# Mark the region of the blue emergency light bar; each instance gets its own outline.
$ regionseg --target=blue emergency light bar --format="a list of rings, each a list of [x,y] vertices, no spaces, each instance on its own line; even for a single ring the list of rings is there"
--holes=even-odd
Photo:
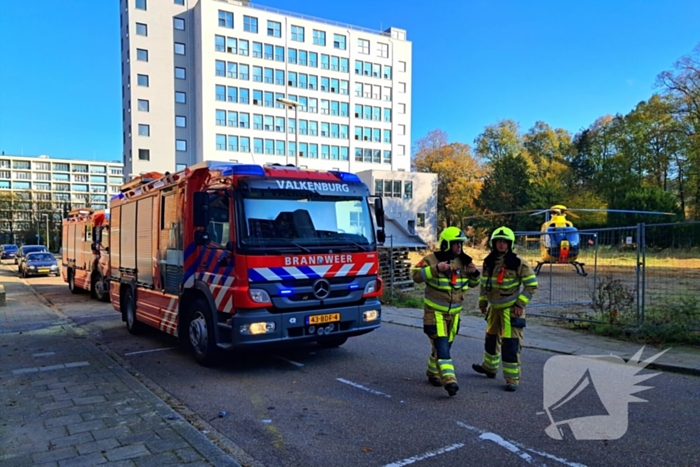
[[[280,295],[286,296],[284,295],[291,295],[293,292],[293,290],[287,289],[282,289],[279,291]]]
[[[265,176],[265,172],[262,166],[254,164],[232,164],[230,165],[223,165],[211,167],[212,169],[216,169],[221,170],[222,176],[242,175],[246,175]]]
[[[355,174],[347,172],[337,171],[330,171],[328,172],[334,175],[342,181],[346,182],[355,183],[361,183],[361,181],[359,177]]]
[[[123,193],[120,193],[116,195],[112,197],[111,196],[110,202],[121,199],[125,198]]]

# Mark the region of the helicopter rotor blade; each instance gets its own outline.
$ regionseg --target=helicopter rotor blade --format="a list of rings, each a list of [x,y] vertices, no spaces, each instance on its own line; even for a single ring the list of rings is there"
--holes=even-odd
[[[573,209],[567,209],[567,211],[590,212],[601,212],[624,213],[634,214],[655,215],[671,215],[671,216],[675,215],[674,213],[651,211],[628,210],[610,209],[597,209],[575,208]]]

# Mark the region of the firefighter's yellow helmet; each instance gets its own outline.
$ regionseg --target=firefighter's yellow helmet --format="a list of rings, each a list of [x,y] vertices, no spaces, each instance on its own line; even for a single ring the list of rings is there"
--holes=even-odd
[[[495,248],[494,240],[501,239],[507,241],[509,244],[509,249],[512,249],[515,241],[515,236],[513,231],[507,227],[503,226],[494,230],[491,236],[490,241],[490,245],[492,249]]]
[[[467,239],[463,232],[459,228],[454,226],[450,226],[442,231],[440,235],[439,242],[441,251],[448,251],[450,248],[452,242],[465,242]]]

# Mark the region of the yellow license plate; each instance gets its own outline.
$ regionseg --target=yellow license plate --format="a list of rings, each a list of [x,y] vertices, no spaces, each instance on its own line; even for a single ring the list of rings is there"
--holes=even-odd
[[[307,325],[314,325],[323,324],[340,321],[340,313],[331,313],[333,314],[327,314],[310,316],[306,317]]]
[[[49,273],[50,269],[39,269],[38,272],[41,273]]]

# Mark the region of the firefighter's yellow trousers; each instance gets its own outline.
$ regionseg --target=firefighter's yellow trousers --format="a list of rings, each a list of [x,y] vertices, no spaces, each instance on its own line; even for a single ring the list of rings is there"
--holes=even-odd
[[[428,336],[431,342],[432,351],[428,363],[428,367],[426,373],[429,378],[439,378],[444,386],[448,384],[457,382],[455,372],[454,365],[450,355],[450,351],[453,340],[458,331],[460,318],[459,312],[453,313],[444,313],[435,311],[428,307],[424,308],[424,331]]]
[[[491,373],[497,373],[501,360],[501,351],[503,363],[503,376],[507,383],[518,384],[521,375],[520,354],[523,342],[525,322],[524,316],[519,318],[511,317],[511,308],[499,308],[490,307],[487,314],[487,325],[483,363],[482,368]]]

